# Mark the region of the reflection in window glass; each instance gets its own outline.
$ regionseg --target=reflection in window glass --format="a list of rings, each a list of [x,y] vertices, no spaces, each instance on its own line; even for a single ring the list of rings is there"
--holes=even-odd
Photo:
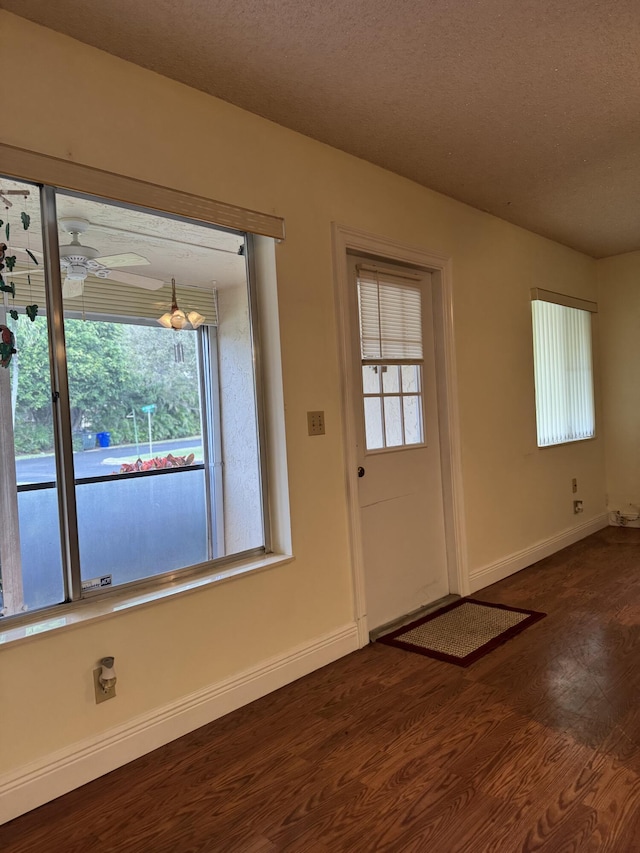
[[[422,413],[420,403],[420,398],[417,396],[405,396],[403,400],[404,426],[406,444],[419,444],[423,441],[422,418]]]
[[[385,424],[386,446],[389,447],[403,445],[403,428],[400,401],[401,397],[396,396],[383,397],[384,403]]]
[[[384,436],[382,423],[381,400],[379,397],[372,397],[364,399],[366,441],[366,445],[368,449],[378,449],[384,447]]]
[[[386,394],[391,394],[398,393],[400,389],[400,382],[399,373],[400,369],[398,365],[383,365],[381,367],[383,382],[383,392]]]
[[[365,394],[376,394],[380,392],[380,368],[376,365],[363,365],[362,370],[363,390]]]
[[[418,365],[401,365],[402,379],[402,390],[404,394],[417,393],[420,391],[420,369]]]

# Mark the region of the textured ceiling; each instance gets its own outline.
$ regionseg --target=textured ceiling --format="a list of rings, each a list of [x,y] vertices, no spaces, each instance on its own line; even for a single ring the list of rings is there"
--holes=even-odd
[[[83,0],[0,0],[3,8],[211,94],[486,211],[598,257],[640,249],[640,2],[635,0],[327,0],[311,3],[295,0]]]

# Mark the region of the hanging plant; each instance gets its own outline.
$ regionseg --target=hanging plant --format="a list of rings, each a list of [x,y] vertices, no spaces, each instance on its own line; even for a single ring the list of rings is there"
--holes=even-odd
[[[8,367],[11,361],[12,357],[16,352],[15,345],[15,338],[13,332],[5,325],[0,325],[0,366],[6,368]]]
[[[11,231],[11,222],[0,219],[0,230],[4,225],[4,235],[7,242],[0,243],[0,292],[9,293],[15,300],[15,282],[6,279],[6,273],[11,274],[15,267],[17,259],[15,254],[7,254]],[[15,344],[15,337],[12,331],[5,325],[0,325],[0,367],[7,368],[11,361],[12,356],[16,353]],[[25,313],[33,323],[38,313],[39,306],[35,304],[25,306]],[[20,214],[20,221],[24,231],[28,231],[31,223],[31,217],[24,209]],[[38,266],[38,260],[28,246],[24,250],[33,264]],[[13,306],[8,312],[13,321],[18,321],[19,311]],[[27,276],[29,287],[31,284],[30,276]]]

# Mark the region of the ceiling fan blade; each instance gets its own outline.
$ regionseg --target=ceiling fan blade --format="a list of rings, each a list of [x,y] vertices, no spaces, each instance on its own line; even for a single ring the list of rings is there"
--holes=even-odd
[[[150,262],[148,258],[133,252],[99,257],[95,258],[95,261],[109,268],[114,268],[124,266],[148,265]]]
[[[108,280],[115,281],[150,290],[157,290],[163,287],[165,282],[159,279],[128,273],[119,270],[109,275]]]

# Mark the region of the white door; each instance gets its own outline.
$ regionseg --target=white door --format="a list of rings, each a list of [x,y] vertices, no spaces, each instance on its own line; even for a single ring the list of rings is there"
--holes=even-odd
[[[449,593],[437,403],[431,274],[349,255],[352,316],[356,322],[352,337],[356,386],[352,395],[357,431],[358,482],[368,627],[371,631],[442,597]]]

